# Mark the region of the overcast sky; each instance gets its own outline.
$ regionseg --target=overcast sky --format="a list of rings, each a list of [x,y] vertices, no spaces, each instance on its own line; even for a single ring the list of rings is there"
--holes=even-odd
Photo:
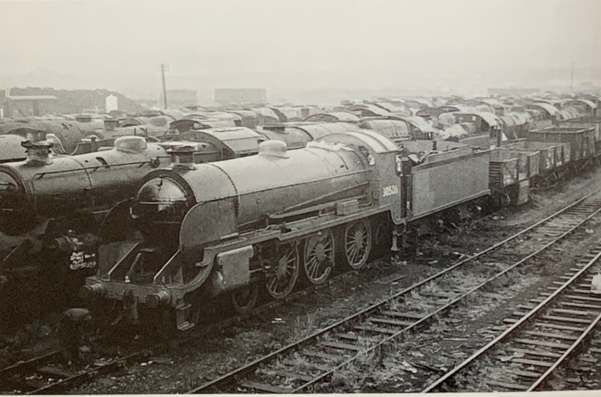
[[[601,78],[601,0],[266,0],[128,1],[0,1],[0,85],[44,85],[68,88],[104,88],[121,90],[134,96],[151,96],[157,93],[160,82],[158,71],[161,63],[168,64],[168,85],[173,88],[194,88],[202,91],[217,87],[265,87],[269,89],[314,90],[325,89],[442,86],[446,87],[519,83],[529,79],[568,79],[572,61],[580,79]]]

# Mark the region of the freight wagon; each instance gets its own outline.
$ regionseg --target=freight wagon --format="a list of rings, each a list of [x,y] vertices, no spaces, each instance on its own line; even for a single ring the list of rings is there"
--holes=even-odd
[[[600,161],[599,157],[601,156],[601,116],[585,116],[559,122],[558,127],[583,128],[587,129],[592,127],[594,130],[595,152],[595,156],[598,164],[599,160]]]
[[[572,164],[576,167],[582,167],[588,161],[593,161],[596,155],[595,148],[595,131],[593,127],[583,127],[553,126],[542,129],[529,131],[528,136],[528,140],[535,141],[561,143],[570,143],[570,159]]]

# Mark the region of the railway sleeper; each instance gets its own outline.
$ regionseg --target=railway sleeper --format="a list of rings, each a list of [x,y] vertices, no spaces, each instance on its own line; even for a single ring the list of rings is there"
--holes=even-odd
[[[596,360],[591,357],[579,357],[578,360],[586,362],[592,364],[596,364],[597,362],[597,360]]]
[[[507,373],[514,375],[526,378],[533,379],[538,379],[542,374],[542,373],[531,371],[516,369],[511,369],[506,371],[509,372]]]
[[[425,315],[426,314],[412,313],[406,313],[395,311],[389,310],[380,312],[380,314],[383,315],[391,317],[406,318],[414,320],[421,320]]]
[[[313,377],[309,375],[296,372],[293,370],[297,370],[297,368],[291,368],[291,370],[276,370],[274,374],[268,373],[263,373],[266,375],[270,375],[270,376],[274,375],[278,377],[290,380],[297,381],[305,382],[309,381],[313,379]]]
[[[556,333],[552,333],[533,331],[525,331],[523,332],[527,335],[536,336],[549,338],[562,339],[572,341],[574,341],[578,339],[578,337],[570,335],[560,334]]]
[[[560,229],[561,230],[566,230],[566,227],[552,224],[548,224],[540,228],[540,229],[538,230],[545,231],[549,229],[554,230]]]
[[[372,317],[374,318],[369,318],[368,321],[373,323],[380,324],[391,325],[396,326],[400,326],[404,328],[414,324],[414,322],[408,321],[393,320],[391,319]]]
[[[448,301],[450,299],[454,298],[454,296],[449,294],[438,293],[430,292],[421,292],[418,294],[424,297],[436,298],[440,299],[444,301]]]
[[[576,310],[568,309],[552,309],[551,312],[558,313],[575,315],[576,316],[591,316],[595,314],[593,312],[587,311]]]
[[[579,282],[579,283],[573,285],[573,287],[584,288],[585,288],[588,286],[590,286],[590,282],[588,283],[583,282]],[[552,281],[552,285],[553,284],[561,286],[565,284],[565,281]]]
[[[525,349],[508,346],[507,349],[508,350],[519,353],[534,356],[541,357],[556,358],[560,358],[562,354],[543,350]]]
[[[588,253],[584,254],[582,257],[589,260],[594,258],[601,250],[597,249],[593,249],[595,250],[592,250]]]
[[[514,311],[516,312],[512,312],[511,315],[516,317],[520,317],[520,318],[526,315],[527,313],[528,315],[528,312],[520,311]]]
[[[540,317],[542,318],[541,319],[552,321],[560,322],[560,323],[564,322],[571,323],[586,324],[590,324],[590,322],[592,321],[578,318],[565,317],[561,316],[544,315]]]
[[[542,361],[538,360],[534,360],[518,358],[516,358],[511,360],[511,362],[526,365],[528,365],[540,367],[545,367],[547,368],[552,366],[553,362]]]
[[[562,233],[545,233],[545,237],[550,237],[555,238],[561,236]]]
[[[372,336],[368,336],[360,335],[349,333],[344,333],[342,334],[337,334],[331,335],[335,338],[341,340],[349,340],[355,342],[368,341],[374,343],[378,341],[378,339]]]
[[[527,310],[529,311],[535,308],[538,305],[533,304],[527,305],[521,304],[516,306],[518,307],[516,308]]]
[[[275,386],[267,384],[249,381],[244,381],[240,386],[248,390],[252,390],[264,393],[277,394],[288,394],[292,393],[293,389],[286,387]]]
[[[396,329],[379,327],[375,326],[362,325],[358,325],[353,327],[354,329],[362,331],[370,332],[378,334],[391,335],[395,334],[401,330]]]
[[[63,379],[68,378],[69,378],[76,375],[77,374],[69,371],[66,371],[60,368],[52,366],[44,366],[36,369],[37,373],[50,376],[56,379],[59,378]]]
[[[340,359],[339,355],[330,354],[323,351],[302,351],[301,355],[313,358],[318,358],[324,361],[336,361]]]
[[[539,298],[535,298],[529,299],[529,302],[531,302],[537,305],[543,302],[546,298],[540,297]]]
[[[541,346],[555,348],[559,349],[566,350],[570,348],[570,345],[554,342],[542,341],[530,339],[516,338],[514,341],[521,344],[537,346]]]
[[[342,342],[338,342],[333,340],[325,340],[327,341],[322,341],[318,344],[321,346],[329,348],[334,349],[345,351],[353,351],[357,352],[362,350],[361,347],[351,344]]]
[[[524,391],[528,388],[527,387],[519,384],[506,382],[503,382],[495,380],[487,380],[486,383],[490,386],[497,387],[501,387],[510,390],[520,391]]]
[[[566,298],[578,300],[582,300],[586,301],[595,302],[601,303],[601,298],[598,298],[592,297],[586,294],[585,295],[581,295],[569,294],[564,296]]]
[[[563,380],[573,385],[581,385],[582,381],[581,379],[573,377],[569,377],[564,379]]]
[[[303,363],[303,365],[307,367],[312,368],[319,371],[326,372],[331,370],[331,367],[317,363],[307,361],[307,362]],[[282,360],[282,363],[294,367],[294,366],[298,366],[299,363],[288,359],[284,359],[286,360]]]
[[[535,327],[544,328],[557,329],[562,330],[566,330],[578,332],[582,332],[586,329],[582,327],[570,326],[566,325],[547,322],[536,321],[534,324]]]
[[[586,289],[572,288],[571,291],[576,293],[585,294],[590,294],[591,292],[590,288]],[[590,284],[589,286],[590,287]]]
[[[572,278],[574,276],[565,275],[564,276],[560,276],[558,277],[559,279],[568,280]],[[593,276],[591,275],[592,276],[587,276],[581,279],[583,280],[592,281]],[[559,283],[554,281],[553,283],[558,284],[556,283]]]

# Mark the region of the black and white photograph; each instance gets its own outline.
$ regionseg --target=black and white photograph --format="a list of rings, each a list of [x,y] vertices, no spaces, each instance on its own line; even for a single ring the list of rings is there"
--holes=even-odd
[[[0,395],[455,393],[503,393],[554,392],[593,396],[601,390],[601,0],[0,0]]]

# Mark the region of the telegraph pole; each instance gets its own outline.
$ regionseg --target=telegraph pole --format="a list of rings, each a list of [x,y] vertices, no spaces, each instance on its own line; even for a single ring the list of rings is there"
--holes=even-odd
[[[166,69],[164,64],[161,64],[161,71],[162,81],[163,101],[164,109],[167,109],[167,95],[166,90],[165,75],[165,71]]]
[[[571,66],[570,83],[570,89],[573,94],[574,88],[574,61],[572,60]]]

